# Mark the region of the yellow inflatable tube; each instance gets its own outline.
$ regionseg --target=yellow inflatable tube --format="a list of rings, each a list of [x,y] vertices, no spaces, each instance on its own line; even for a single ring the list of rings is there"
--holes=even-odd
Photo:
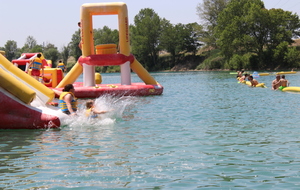
[[[36,95],[36,93],[31,89],[25,85],[21,83],[15,78],[2,69],[0,67],[0,82],[1,80],[0,86],[6,90],[26,104],[27,104],[31,103],[34,99]]]
[[[291,87],[286,87],[281,90],[284,92],[290,91],[293,92],[300,92],[300,87],[294,86],[289,86]]]
[[[267,73],[258,73],[260,77],[261,76],[269,76],[271,74]]]
[[[259,87],[266,88],[265,83],[259,83],[259,84],[254,87]],[[245,81],[241,82],[249,86],[251,86],[251,82],[249,81],[243,82]]]
[[[285,71],[287,72],[281,71],[283,72],[279,72],[275,73],[280,75],[283,74],[296,74],[296,71]]]
[[[24,84],[25,85],[34,91],[39,98],[40,99],[45,103],[52,101],[55,96],[55,92],[48,88],[44,85],[39,82],[32,77],[27,74],[26,73],[15,66],[10,62],[2,55],[0,53],[0,67],[1,67],[9,73],[12,77],[17,79],[19,81],[18,85]]]

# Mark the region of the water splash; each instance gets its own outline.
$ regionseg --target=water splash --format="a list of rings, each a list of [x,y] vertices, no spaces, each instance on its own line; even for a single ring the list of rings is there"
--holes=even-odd
[[[44,113],[57,116],[61,122],[61,126],[65,126],[74,127],[79,128],[77,127],[94,126],[113,125],[118,119],[122,119],[125,112],[133,107],[134,107],[136,101],[137,101],[136,97],[132,97],[128,96],[124,97],[116,97],[105,95],[95,99],[95,108],[100,111],[109,111],[104,114],[99,114],[98,117],[94,119],[86,117],[85,112],[85,107],[86,103],[90,99],[78,99],[78,110],[76,116],[70,116],[65,114],[61,112],[59,108],[51,106],[42,105],[41,103],[37,102],[32,103],[37,109],[41,109]]]

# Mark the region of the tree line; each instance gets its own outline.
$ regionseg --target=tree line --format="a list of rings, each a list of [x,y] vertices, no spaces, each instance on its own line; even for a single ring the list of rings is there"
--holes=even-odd
[[[131,43],[131,51],[144,66],[147,69],[151,71],[156,70],[162,70],[169,69],[174,66],[176,62],[183,52],[190,52],[195,55],[198,49],[201,45],[198,40],[199,37],[196,31],[196,27],[201,27],[196,23],[186,24],[171,24],[168,20],[160,18],[154,11],[153,9],[146,8],[141,10],[134,18],[134,24],[129,26],[129,30]],[[28,36],[24,45],[21,49],[17,47],[17,42],[12,40],[7,41],[4,47],[0,47],[0,49],[6,51],[6,57],[10,60],[18,58],[24,52],[42,52],[46,59],[50,59],[54,64],[61,58],[66,64],[68,59],[71,55],[77,60],[81,55],[81,51],[78,45],[80,41],[80,29],[74,32],[68,45],[63,47],[61,51],[51,43],[41,45],[37,43],[33,36]],[[118,45],[119,39],[118,30],[113,30],[106,26],[102,27],[104,28],[94,29],[94,45],[113,43]],[[159,56],[162,51],[169,54],[168,59],[164,59]],[[106,71],[108,67],[103,67],[102,71]],[[67,65],[70,67],[73,65]]]
[[[225,69],[230,69],[234,70],[243,68],[251,70],[268,70],[294,68],[299,67],[300,58],[299,47],[293,46],[294,40],[300,37],[300,23],[299,16],[289,11],[285,11],[281,9],[266,9],[262,0],[204,0],[202,4],[197,7],[198,14],[205,22],[205,27],[202,39],[208,46],[213,47],[216,53],[214,57],[206,60],[201,64],[201,68],[206,68],[217,67]]]
[[[298,46],[293,46],[294,39],[298,38],[300,34],[300,21],[298,15],[292,13],[281,9],[265,9],[263,1],[259,0],[203,0],[203,3],[199,3],[197,7],[197,13],[203,22],[201,25],[197,23],[181,24],[172,24],[169,20],[160,17],[154,10],[149,8],[141,9],[138,14],[134,17],[134,23],[129,28],[131,47],[131,51],[147,70],[152,71],[172,69],[175,65],[184,65],[188,58],[192,58],[196,63],[197,69],[224,69],[237,70],[242,68],[251,70],[295,68],[299,67],[300,59],[300,52]],[[72,36],[68,45],[63,47],[60,51],[54,45],[50,43],[39,45],[32,36],[27,37],[25,45],[18,49],[16,41],[10,40],[0,49],[6,51],[6,57],[10,60],[18,58],[24,52],[42,52],[47,59],[51,59],[54,64],[58,59],[62,59],[66,63],[70,56],[74,57],[76,61],[81,55],[81,51],[78,46],[80,39],[80,30],[78,29]],[[94,29],[94,45],[111,43],[118,44],[119,39],[118,30],[113,30],[106,26],[99,29]],[[99,67],[97,69],[103,72],[112,71],[118,71],[113,67]],[[73,63],[68,63],[68,67],[71,67]]]

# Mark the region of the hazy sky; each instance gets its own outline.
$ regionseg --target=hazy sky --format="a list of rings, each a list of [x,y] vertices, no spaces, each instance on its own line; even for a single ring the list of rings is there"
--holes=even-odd
[[[77,23],[80,19],[80,8],[82,4],[87,3],[114,2],[119,2],[115,0],[107,0],[103,1],[99,0],[51,0],[47,1],[29,0],[0,0],[0,23],[1,27],[0,34],[0,47],[3,47],[8,40],[12,40],[16,41],[19,48],[23,47],[27,37],[32,36],[36,39],[38,44],[49,43],[55,44],[60,50],[63,46],[68,44],[71,40],[73,34],[78,28]],[[199,18],[196,13],[196,8],[199,3],[202,3],[202,0],[187,0],[183,1],[175,0],[124,0],[128,8],[129,20],[129,24],[133,24],[134,16],[138,14],[141,9],[148,8],[152,8],[160,17],[168,20],[173,24],[183,23],[184,24],[196,22],[200,22]],[[265,6],[267,9],[276,8],[281,8],[285,10],[291,11],[300,15],[300,0],[264,0]],[[117,16],[94,16],[93,18],[94,28],[101,28],[105,25],[113,29],[117,29]]]

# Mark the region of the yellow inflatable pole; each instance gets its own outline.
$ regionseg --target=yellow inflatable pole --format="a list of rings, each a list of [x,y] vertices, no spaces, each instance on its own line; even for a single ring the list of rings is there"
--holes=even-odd
[[[131,68],[145,83],[146,84],[157,85],[157,82],[155,80],[141,64],[135,59],[133,63],[131,64]]]
[[[76,80],[82,73],[83,69],[83,67],[77,62],[68,73],[63,79],[56,87],[57,88],[62,88],[66,85],[69,84],[73,84]]]

